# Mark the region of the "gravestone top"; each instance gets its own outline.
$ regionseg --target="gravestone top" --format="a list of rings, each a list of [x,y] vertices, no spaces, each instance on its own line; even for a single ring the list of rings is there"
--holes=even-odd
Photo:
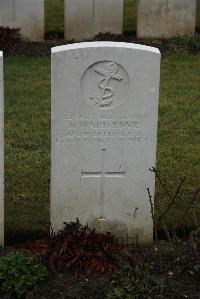
[[[54,231],[58,231],[66,221],[74,221],[77,217],[83,224],[87,223],[101,231],[109,231],[126,241],[125,239],[138,238],[140,242],[152,241],[153,231],[153,225],[149,205],[147,188],[149,188],[153,198],[155,183],[154,175],[148,169],[155,166],[156,156],[158,109],[160,66],[160,53],[158,49],[137,44],[112,42],[87,42],[60,46],[52,49],[52,104],[51,119],[52,123],[51,172],[51,224]]]
[[[125,49],[133,49],[137,50],[148,51],[154,53],[160,54],[160,53],[159,49],[154,47],[143,45],[130,43],[120,42],[98,41],[100,42],[87,42],[75,43],[61,46],[53,47],[51,50],[52,54],[65,51],[68,50],[75,50],[81,48],[100,48],[111,47],[116,48],[114,47]]]

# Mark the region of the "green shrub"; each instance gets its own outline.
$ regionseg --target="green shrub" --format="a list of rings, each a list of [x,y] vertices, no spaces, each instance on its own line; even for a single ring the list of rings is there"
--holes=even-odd
[[[127,262],[123,263],[119,271],[114,274],[114,285],[107,297],[107,299],[124,299],[145,298],[161,298],[158,296],[162,296],[164,292],[166,287],[164,278],[154,275],[150,273],[150,264],[141,262],[137,262],[133,265]]]
[[[29,290],[38,282],[44,278],[47,274],[47,270],[41,265],[36,257],[29,257],[20,252],[15,252],[9,254],[5,256],[0,257],[0,292],[9,293],[17,297],[18,298],[22,298],[27,292]]]

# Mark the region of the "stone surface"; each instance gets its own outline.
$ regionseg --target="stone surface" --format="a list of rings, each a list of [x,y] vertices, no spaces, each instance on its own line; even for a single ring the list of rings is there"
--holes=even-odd
[[[137,31],[137,36],[141,38],[149,37],[158,38],[167,38],[177,36],[190,36],[194,35],[195,31],[196,4],[196,0],[139,0],[138,3]]]
[[[3,246],[4,244],[4,101],[3,82],[3,52],[0,51],[0,245]]]
[[[44,0],[0,0],[0,26],[4,26],[4,27],[8,26],[12,28],[21,28],[20,33],[23,39],[33,41],[38,41],[43,40],[44,36]]]
[[[94,38],[99,32],[103,33],[110,32],[116,34],[121,34],[123,25],[123,0],[65,0],[65,39],[69,40],[73,39],[77,41]]]
[[[116,234],[125,242],[138,239],[142,242],[152,241],[153,229],[147,190],[148,187],[154,197],[154,175],[149,170],[156,163],[157,123],[157,117],[159,90],[160,54],[156,48],[133,44],[106,42],[90,42],[57,47],[52,49],[52,112],[51,193],[51,222],[54,232],[62,227],[64,221],[74,220],[78,217],[82,223],[88,223],[103,231],[109,230]]]

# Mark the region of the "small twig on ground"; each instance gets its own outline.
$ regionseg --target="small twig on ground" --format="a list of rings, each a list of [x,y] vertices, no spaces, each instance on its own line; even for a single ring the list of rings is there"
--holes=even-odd
[[[152,167],[152,170],[151,168],[149,169],[150,171],[155,173],[155,175],[163,188],[168,196],[170,198],[171,198],[171,194],[170,193],[167,189],[166,185],[165,184],[162,180],[160,176],[155,168],[156,167]]]
[[[171,192],[169,192],[166,186],[166,185],[161,178],[157,170],[153,167],[152,169],[149,169],[150,171],[155,173],[156,178],[157,178],[160,184],[164,190],[169,199],[170,200],[171,200],[173,196],[172,196]],[[177,202],[174,203],[177,205],[178,208],[179,206],[177,203]]]
[[[160,221],[165,217],[166,217],[167,214],[174,204],[180,191],[183,184],[185,180],[185,176],[184,179],[183,177],[178,187],[177,188],[175,193],[173,197],[172,197],[170,202],[166,209],[164,210],[158,218],[158,221]]]
[[[149,188],[147,188],[149,199],[151,210],[152,219],[154,224],[154,228],[155,236],[156,241],[158,241],[157,226],[157,222],[155,218],[154,210],[154,206],[152,200],[152,196],[150,192]]]
[[[197,220],[196,212],[193,210],[192,209],[192,214],[195,226],[198,227],[199,225],[198,221]]]
[[[199,227],[195,230],[193,230],[190,232],[189,239],[190,246],[192,247],[194,251],[196,256],[199,257],[198,251],[197,248],[198,245],[197,244],[195,241],[195,237],[199,234],[200,234],[200,227]]]
[[[168,241],[171,241],[171,238],[168,230],[166,225],[164,224],[162,224],[162,229]]]
[[[147,188],[148,193],[149,197],[150,207],[151,205],[151,212],[152,218],[154,221],[154,208],[152,200],[152,196],[151,196],[149,188]]]

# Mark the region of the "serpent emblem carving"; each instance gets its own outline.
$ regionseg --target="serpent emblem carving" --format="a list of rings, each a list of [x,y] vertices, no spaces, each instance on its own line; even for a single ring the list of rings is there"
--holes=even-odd
[[[109,84],[111,80],[116,80],[121,81],[124,79],[122,75],[119,72],[117,64],[113,62],[109,62],[108,64],[103,67],[105,68],[103,68],[99,66],[95,67],[94,71],[100,75],[102,75],[101,76],[97,83],[101,94],[96,97],[92,97],[90,98],[97,107],[105,107],[110,106],[113,102],[113,97],[115,92],[114,90]]]

